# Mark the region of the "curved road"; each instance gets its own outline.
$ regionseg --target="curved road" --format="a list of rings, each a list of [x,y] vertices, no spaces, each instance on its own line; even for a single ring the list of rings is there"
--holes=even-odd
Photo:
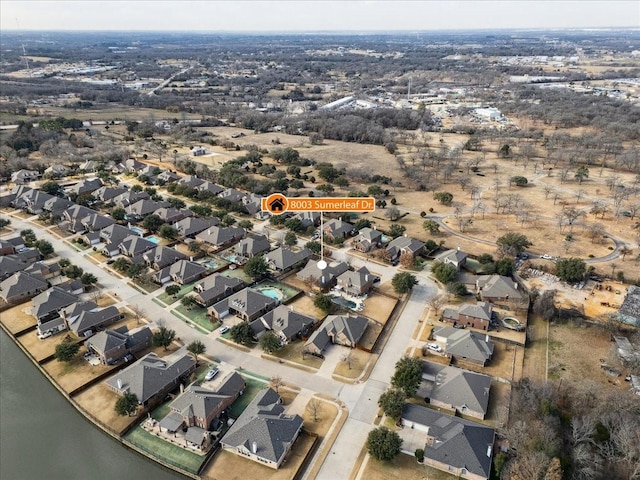
[[[388,340],[368,380],[357,384],[345,384],[332,380],[331,371],[311,375],[306,371],[262,359],[257,351],[245,352],[215,340],[219,333],[213,332],[206,335],[170,313],[168,308],[164,308],[152,301],[154,294],[143,294],[126,283],[126,279],[118,279],[88,259],[86,255],[92,253],[91,248],[80,253],[64,241],[48,232],[52,227],[46,228],[15,216],[11,215],[12,226],[19,230],[32,229],[38,237],[49,239],[59,257],[68,258],[86,272],[94,274],[99,280],[99,286],[105,290],[115,293],[120,301],[116,306],[125,308],[128,304],[137,305],[144,313],[145,318],[164,321],[168,326],[176,331],[176,336],[186,344],[196,339],[205,343],[208,355],[212,355],[228,366],[237,367],[268,377],[279,375],[287,382],[299,386],[302,394],[309,395],[318,392],[333,396],[342,401],[349,413],[348,419],[340,431],[317,477],[324,480],[333,480],[337,478],[346,478],[353,467],[356,459],[377,414],[379,396],[388,386],[396,362],[404,353],[411,340],[411,336],[417,322],[421,317],[428,300],[437,294],[438,288],[425,274],[418,275],[419,283],[415,287]],[[392,267],[369,263],[355,256],[350,260],[354,266],[368,265],[385,280],[391,278],[396,269]],[[333,259],[344,259],[347,249],[343,248],[333,254]],[[163,293],[161,288],[156,294]]]

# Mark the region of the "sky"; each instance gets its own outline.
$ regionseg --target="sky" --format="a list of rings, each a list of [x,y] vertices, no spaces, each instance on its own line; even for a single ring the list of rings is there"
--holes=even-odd
[[[544,29],[628,27],[640,28],[640,0],[581,0],[577,1],[555,0],[500,0],[496,1],[474,0],[459,1],[419,0],[236,0],[165,0],[65,0],[0,0],[0,30],[90,30],[244,32],[374,31],[407,31],[536,28]]]

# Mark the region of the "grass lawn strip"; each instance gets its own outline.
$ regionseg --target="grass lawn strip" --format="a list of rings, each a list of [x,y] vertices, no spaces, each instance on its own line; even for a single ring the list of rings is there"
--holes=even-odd
[[[175,312],[179,313],[182,317],[186,317],[192,322],[196,324],[207,332],[211,332],[215,330],[220,324],[220,322],[212,323],[210,319],[207,315],[207,311],[205,308],[194,306],[189,310],[181,304],[171,312]]]
[[[165,291],[161,294],[155,298],[166,305],[170,305],[180,300],[187,294],[193,291],[193,286],[195,282],[182,286],[179,292],[174,296],[167,295]]]

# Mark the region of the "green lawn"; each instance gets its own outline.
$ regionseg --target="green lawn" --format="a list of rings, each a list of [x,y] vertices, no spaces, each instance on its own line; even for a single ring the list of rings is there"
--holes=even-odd
[[[180,305],[171,312],[176,311],[188,318],[194,323],[198,325],[210,333],[220,326],[220,322],[212,323],[207,315],[207,309],[197,306],[191,307],[191,310],[187,310],[187,308],[182,305]]]
[[[228,269],[220,273],[222,275],[229,278],[237,278],[241,280],[246,284],[250,284],[253,283],[253,279],[249,276],[245,274],[243,269],[237,268],[232,270]]]
[[[125,436],[125,439],[132,443],[152,456],[167,463],[178,467],[190,473],[197,474],[198,470],[205,459],[205,456],[198,455],[168,442],[144,430],[142,427],[138,426]]]
[[[151,415],[154,419],[159,421],[163,419],[170,411],[170,406],[171,400],[164,403],[151,412]]]
[[[242,376],[246,384],[246,388],[243,395],[236,400],[231,407],[229,412],[229,416],[237,419],[246,408],[250,402],[256,395],[258,392],[267,386],[267,384],[250,377]]]
[[[157,290],[159,287],[157,284],[153,283],[142,283],[138,280],[133,281],[138,287],[144,291],[144,293],[151,293]]]
[[[175,297],[166,294],[163,287],[163,293],[159,295],[155,298],[166,305],[170,305],[178,301],[187,294],[193,291],[193,285],[198,282],[194,282],[183,286]]]

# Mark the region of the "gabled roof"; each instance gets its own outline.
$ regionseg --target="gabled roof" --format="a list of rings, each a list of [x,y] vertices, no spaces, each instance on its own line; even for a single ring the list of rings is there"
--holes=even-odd
[[[135,192],[129,190],[113,198],[114,203],[120,206],[125,208],[141,200],[150,198],[150,196],[147,192],[143,191]]]
[[[228,243],[234,240],[238,240],[244,237],[245,233],[245,229],[238,227],[225,227],[213,226],[199,233],[195,238],[199,240],[216,246]]]
[[[127,214],[132,215],[145,216],[153,213],[157,210],[164,207],[168,207],[170,204],[165,201],[157,202],[152,200],[146,199],[142,199],[132,204],[125,208]]]
[[[200,179],[195,176],[191,175],[186,175],[188,176],[182,177],[179,181],[178,179],[178,183],[184,185],[194,188],[199,186],[203,184],[204,180]]]
[[[102,186],[102,182],[98,177],[93,179],[88,179],[82,180],[68,189],[70,192],[78,194],[89,193],[93,192]]]
[[[26,263],[10,258],[6,256],[0,256],[0,280],[3,280],[8,277],[17,272],[25,270],[29,265]]]
[[[434,438],[433,442],[426,443],[424,450],[424,457],[459,469],[464,468],[468,471],[483,478],[489,478],[491,473],[492,451],[495,435],[494,429],[452,416],[440,413],[429,408],[413,404],[405,404],[401,418],[428,427],[428,436]]]
[[[44,204],[42,209],[53,212],[59,212],[68,208],[74,204],[73,202],[67,199],[59,197],[55,197],[48,199]]]
[[[126,345],[128,334],[115,330],[106,330],[99,332],[86,343],[91,345],[96,351],[103,353],[118,347]]]
[[[70,322],[77,320],[77,318],[82,312],[97,309],[98,307],[96,303],[92,301],[78,301],[66,307],[61,310],[61,315],[67,318]]]
[[[465,315],[487,321],[487,322],[491,320],[492,309],[492,305],[487,302],[478,302],[474,305],[468,304],[462,305],[459,309],[459,315]]]
[[[79,332],[99,327],[120,317],[120,313],[116,306],[110,306],[100,309],[86,310],[81,313],[76,321],[70,324],[70,329],[75,332]]]
[[[284,414],[284,408],[279,404],[280,399],[279,395],[271,389],[267,388],[258,393],[255,398],[251,401],[243,413],[230,428],[222,440],[223,444],[234,448],[243,447],[250,452],[255,449],[255,455],[275,463],[279,463],[289,450],[303,424],[302,418],[298,415],[289,416]]]
[[[232,202],[241,202],[244,197],[245,197],[246,193],[240,191],[232,188],[228,188],[219,194],[219,197],[223,198]]]
[[[280,304],[278,307],[250,323],[254,336],[259,337],[268,330],[272,330],[276,332],[281,332],[287,339],[292,338],[304,329],[316,322],[313,318],[294,311],[290,308]]]
[[[156,244],[150,241],[136,235],[132,234],[123,239],[120,244],[121,249],[125,251],[131,256],[138,255],[157,246]]]
[[[122,194],[127,192],[129,189],[122,187],[116,187],[102,186],[96,190],[93,194],[94,197],[100,200],[105,202],[109,201]]]
[[[271,246],[269,241],[266,236],[262,235],[253,235],[243,239],[239,243],[235,245],[234,250],[237,253],[244,256],[254,256],[261,253],[269,251]]]
[[[341,236],[349,234],[355,227],[351,224],[338,219],[333,219],[324,223],[323,228],[325,232],[329,232],[334,236]]]
[[[199,386],[191,385],[170,404],[171,410],[178,412],[184,417],[190,418],[194,416],[202,419],[206,419],[213,414],[219,414],[226,404],[233,400],[244,390],[246,385],[243,379],[237,372],[233,372],[223,380],[222,385],[215,391]]]
[[[172,248],[164,246],[156,246],[156,247],[143,253],[143,259],[150,264],[155,265],[159,268],[163,268],[172,264],[179,260],[186,259],[186,255]]]
[[[216,273],[207,277],[203,280],[195,285],[194,289],[198,291],[198,296],[206,303],[211,299],[219,297],[227,291],[229,295],[245,283],[237,277],[227,277]]]
[[[423,382],[418,395],[450,405],[459,406],[466,406],[469,410],[486,414],[488,406],[491,377],[489,376],[454,367],[428,362],[422,362]]]
[[[95,231],[101,230],[115,223],[115,221],[109,217],[107,217],[96,212],[89,215],[81,219],[82,224],[90,228]]]
[[[117,245],[128,236],[135,235],[135,232],[123,226],[117,224],[113,224],[104,228],[100,232],[100,238],[104,241],[109,244],[113,243]]]
[[[173,226],[182,236],[186,236],[195,235],[211,227],[218,225],[220,222],[218,218],[204,219],[190,216],[174,223]]]
[[[182,218],[193,215],[193,211],[192,213],[191,210],[181,210],[170,207],[163,207],[158,209],[153,213],[165,221],[172,221],[176,218]]]
[[[467,254],[459,249],[450,249],[435,256],[435,260],[445,263],[451,263],[455,265],[458,265],[467,258]]]
[[[87,207],[78,204],[74,204],[68,208],[64,213],[65,217],[71,220],[82,219],[92,214],[98,213],[96,211]]]
[[[315,279],[315,284],[321,288],[324,288],[332,283],[334,279],[348,270],[348,265],[344,262],[333,262],[327,266],[324,270],[320,270],[317,265],[318,263],[316,260],[310,259],[302,270],[299,271],[296,275],[299,279],[306,280],[311,278]]]
[[[339,315],[328,315],[322,324],[309,338],[305,345],[313,345],[320,350],[323,350],[332,337],[334,338],[338,335],[344,335],[351,344],[357,344],[362,337],[368,326],[368,318],[361,316]]]
[[[218,312],[222,312],[232,308],[237,311],[244,312],[249,318],[264,308],[274,308],[278,302],[277,300],[267,296],[254,289],[247,287],[240,291],[229,296],[211,307]]]
[[[182,279],[204,274],[208,270],[200,264],[190,261],[183,259],[174,263],[168,268],[168,273],[171,277],[175,276]]]
[[[393,256],[403,250],[415,254],[423,249],[425,245],[424,242],[414,239],[410,237],[401,236],[393,240],[387,245],[386,250],[390,252]]]
[[[32,298],[32,313],[37,318],[41,318],[54,311],[58,311],[63,308],[68,306],[78,301],[78,296],[66,292],[58,287],[53,287]]]
[[[279,248],[270,252],[265,255],[267,262],[273,266],[276,270],[285,270],[293,266],[299,262],[304,261],[312,256],[312,252],[305,248],[297,252],[285,247],[279,247]]]
[[[366,240],[372,243],[380,241],[383,233],[378,230],[367,227],[363,227],[359,232],[359,238],[362,240]]]
[[[213,194],[214,195],[218,195],[225,190],[224,189],[224,188],[214,183],[207,181],[196,187],[197,190],[203,191],[207,191]]]
[[[188,355],[183,355],[172,362],[160,358],[154,353],[149,353],[136,362],[112,376],[105,383],[121,394],[128,392],[135,394],[141,404],[146,402],[168,386],[175,383],[180,378],[195,367],[195,361]],[[122,387],[117,386],[120,379]]]
[[[369,271],[365,266],[363,266],[355,271],[351,271],[347,270],[338,277],[338,282],[342,283],[350,287],[360,288],[367,284],[373,282],[373,277]]]
[[[7,301],[14,297],[26,294],[28,292],[35,292],[39,290],[41,291],[48,286],[47,282],[21,271],[18,271],[1,282],[0,283],[0,297]]]
[[[445,353],[456,356],[476,360],[484,363],[490,359],[494,350],[494,344],[483,336],[469,330],[463,329],[458,329],[451,327],[445,326],[434,328],[433,335],[439,337],[444,338],[446,342]]]
[[[512,278],[495,274],[488,276],[484,276],[477,280],[477,284],[481,291],[482,297],[495,298],[504,298],[517,299],[522,298],[522,293],[517,288],[517,283]]]

